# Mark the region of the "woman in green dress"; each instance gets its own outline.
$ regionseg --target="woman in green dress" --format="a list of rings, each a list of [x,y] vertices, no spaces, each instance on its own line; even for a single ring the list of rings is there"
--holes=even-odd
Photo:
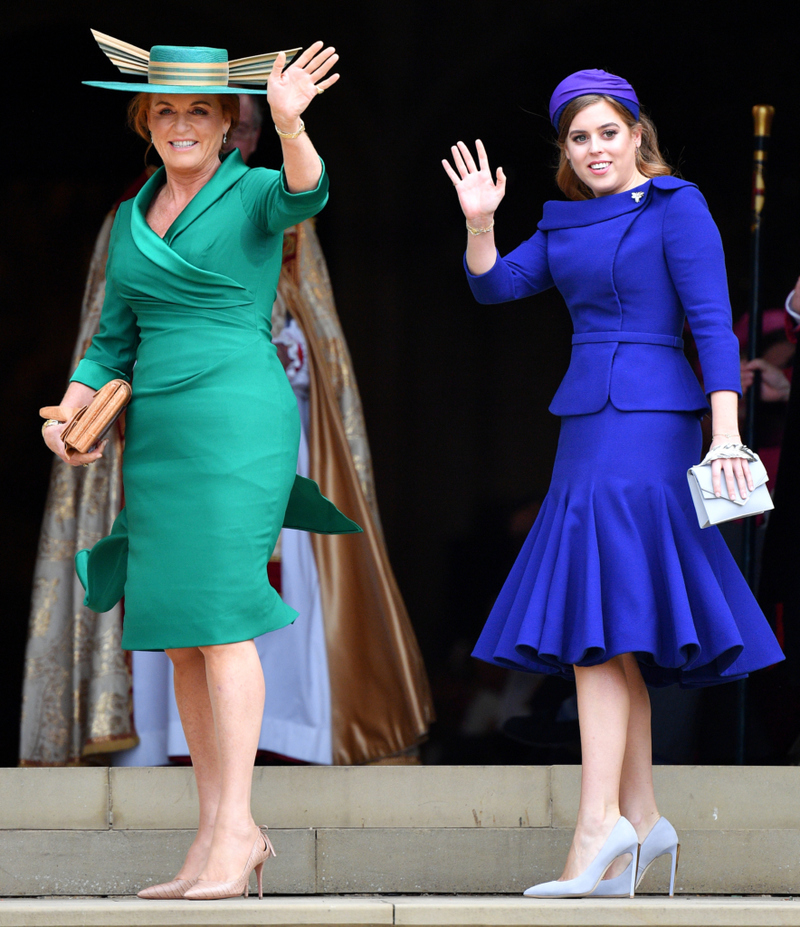
[[[267,563],[282,524],[330,533],[360,530],[317,492],[316,485],[295,477],[300,425],[295,401],[270,336],[270,318],[281,263],[283,229],[318,213],[327,199],[328,177],[300,118],[312,100],[337,81],[335,51],[315,42],[286,69],[286,53],[229,62],[225,49],[154,45],[149,53],[95,32],[102,50],[126,73],[147,72],[147,83],[93,82],[111,89],[143,91],[130,104],[131,123],[155,148],[164,163],[135,198],[121,205],[112,232],[100,329],[74,373],[55,420],[46,422],[42,432],[49,448],[71,465],[88,465],[102,456],[104,444],[67,460],[60,434],[72,411],[90,401],[95,390],[115,377],[132,380],[134,397],[128,409],[123,479],[126,504],[110,535],[76,557],[89,607],[102,612],[125,595],[123,647],[133,650],[165,650],[174,663],[176,696],[196,775],[200,808],[199,830],[174,880],[139,892],[144,898],[217,898],[246,893],[250,872],[255,868],[261,896],[261,866],[274,851],[250,812],[250,789],[266,688],[253,637],[293,622],[296,616],[267,583]],[[236,150],[221,160],[219,151],[238,120],[238,89],[227,82],[263,83],[268,74],[268,103],[283,149],[283,170],[247,169]]]

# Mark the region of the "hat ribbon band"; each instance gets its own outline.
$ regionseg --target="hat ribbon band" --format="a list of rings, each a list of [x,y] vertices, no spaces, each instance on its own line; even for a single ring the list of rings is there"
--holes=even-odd
[[[155,62],[151,60],[148,67],[148,81],[153,84],[198,85],[219,86],[228,84],[229,78],[229,69],[228,62],[214,63],[168,62],[159,61]]]

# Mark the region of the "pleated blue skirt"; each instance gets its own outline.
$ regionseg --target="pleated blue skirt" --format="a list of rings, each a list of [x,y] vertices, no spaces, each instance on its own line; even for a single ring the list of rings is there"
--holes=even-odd
[[[735,680],[784,658],[779,645],[716,527],[700,529],[685,474],[701,457],[701,430],[697,416],[682,412],[621,412],[609,403],[598,414],[563,417],[552,482],[537,519],[492,610],[472,655],[482,660],[523,671],[574,676],[573,665],[592,666],[624,653],[635,653],[647,684],[695,687]]]

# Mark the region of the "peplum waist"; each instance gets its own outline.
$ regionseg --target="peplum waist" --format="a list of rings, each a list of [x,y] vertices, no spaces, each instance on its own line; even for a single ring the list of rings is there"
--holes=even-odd
[[[659,333],[620,331],[600,331],[575,334],[572,339],[573,348],[569,367],[549,408],[552,413],[561,416],[596,413],[610,401],[620,411],[691,411],[701,415],[708,411],[708,405],[702,389],[683,352],[683,338]]]

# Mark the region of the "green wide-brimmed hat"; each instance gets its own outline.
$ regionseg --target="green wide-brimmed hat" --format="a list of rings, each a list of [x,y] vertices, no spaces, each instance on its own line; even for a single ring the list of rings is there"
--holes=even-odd
[[[254,90],[230,84],[266,84],[279,52],[269,53],[228,61],[228,50],[210,47],[158,45],[151,48],[149,52],[94,30],[90,31],[103,52],[125,74],[146,75],[146,81],[117,82],[113,81],[82,81],[86,85],[123,91],[183,94],[264,94],[267,90],[262,86]],[[291,61],[300,49],[286,50],[287,61]]]

